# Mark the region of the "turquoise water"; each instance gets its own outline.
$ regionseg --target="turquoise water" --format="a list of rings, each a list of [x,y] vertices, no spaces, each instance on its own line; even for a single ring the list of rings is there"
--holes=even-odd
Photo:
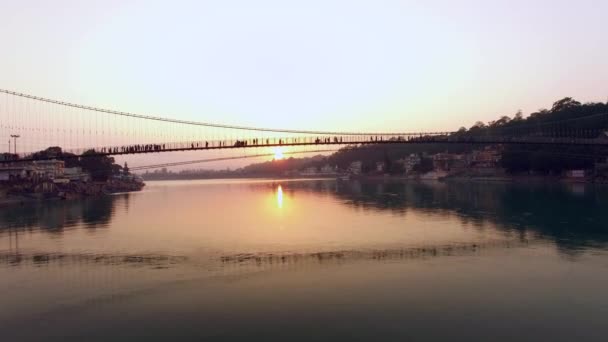
[[[332,180],[215,180],[211,181],[150,182],[144,191],[79,201],[66,201],[0,209],[0,332],[3,341],[71,340],[75,341],[232,340],[494,340],[551,340],[555,341],[604,340],[608,332],[608,188],[583,185],[526,185],[467,183],[339,182]]]

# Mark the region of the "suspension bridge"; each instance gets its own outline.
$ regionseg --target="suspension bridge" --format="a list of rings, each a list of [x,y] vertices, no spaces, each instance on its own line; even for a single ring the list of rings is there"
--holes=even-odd
[[[0,89],[0,141],[6,141],[5,153],[0,156],[0,163],[57,158],[52,155],[39,155],[35,153],[51,146],[60,146],[63,152],[61,158],[78,158],[84,156],[103,156],[186,151],[241,149],[292,146],[298,148],[319,149],[320,145],[413,144],[535,144],[608,146],[608,139],[602,128],[608,125],[580,128],[580,122],[602,120],[608,122],[608,113],[538,125],[522,125],[475,134],[454,131],[438,132],[356,132],[322,131],[252,127],[180,120],[157,116],[132,113],[71,103]]]

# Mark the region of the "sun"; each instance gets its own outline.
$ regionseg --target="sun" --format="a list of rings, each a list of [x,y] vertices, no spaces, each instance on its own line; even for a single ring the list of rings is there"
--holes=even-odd
[[[276,160],[280,160],[284,158],[284,151],[282,147],[277,147],[273,149],[274,153],[274,159]]]

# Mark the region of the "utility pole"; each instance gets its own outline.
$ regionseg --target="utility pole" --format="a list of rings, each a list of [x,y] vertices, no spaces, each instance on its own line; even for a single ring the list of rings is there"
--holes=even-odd
[[[20,135],[18,135],[12,134],[11,136],[14,140],[14,145],[13,143],[14,151],[15,156],[17,153],[16,143],[16,139],[20,137]]]

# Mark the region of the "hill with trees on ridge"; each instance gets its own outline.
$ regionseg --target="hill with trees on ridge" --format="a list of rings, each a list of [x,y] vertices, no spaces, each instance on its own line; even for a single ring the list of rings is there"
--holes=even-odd
[[[352,162],[361,160],[363,173],[376,171],[376,163],[384,162],[388,174],[403,174],[403,165],[394,161],[416,154],[421,156],[421,163],[413,169],[420,173],[431,171],[433,167],[431,159],[425,156],[441,153],[456,154],[466,154],[484,148],[490,144],[448,143],[420,143],[390,144],[386,145],[364,144],[356,146],[347,146],[328,156],[318,155],[312,157],[298,158],[293,157],[251,164],[233,171],[190,170],[180,172],[146,173],[143,178],[152,179],[183,179],[229,177],[280,177],[289,172],[313,167],[319,169],[326,165],[335,166],[345,171]],[[479,121],[469,128],[462,127],[452,134],[461,137],[477,137],[482,136],[515,137],[538,136],[595,138],[605,136],[608,129],[608,103],[591,102],[582,104],[568,96],[554,103],[550,109],[542,109],[530,114],[526,118],[520,110],[511,117],[503,116],[487,123]],[[608,156],[608,148],[600,146],[516,144],[506,144],[502,147],[501,166],[510,174],[534,172],[541,175],[558,174],[566,170],[581,169],[591,169],[597,161]]]
[[[574,136],[592,138],[603,136],[608,129],[608,103],[581,103],[568,96],[554,103],[551,109],[542,109],[525,117],[520,110],[513,117],[503,116],[496,120],[486,123],[479,121],[469,128],[463,127],[453,134],[463,136],[504,136],[519,137],[536,135],[563,137]],[[352,161],[362,161],[362,172],[374,171],[377,162],[385,162],[388,173],[397,174],[402,173],[401,165],[393,162],[413,154],[425,154],[447,153],[456,154],[469,153],[485,146],[478,144],[464,144],[417,143],[413,144],[347,146],[329,156],[317,156],[313,158],[291,158],[249,165],[237,171],[247,175],[281,175],[286,171],[314,167],[318,168],[328,164],[345,170]],[[521,144],[505,145],[502,154],[502,166],[510,173],[514,173],[534,171],[540,174],[556,174],[566,170],[592,168],[596,158],[608,155],[607,147]],[[428,171],[428,165],[422,169]]]

